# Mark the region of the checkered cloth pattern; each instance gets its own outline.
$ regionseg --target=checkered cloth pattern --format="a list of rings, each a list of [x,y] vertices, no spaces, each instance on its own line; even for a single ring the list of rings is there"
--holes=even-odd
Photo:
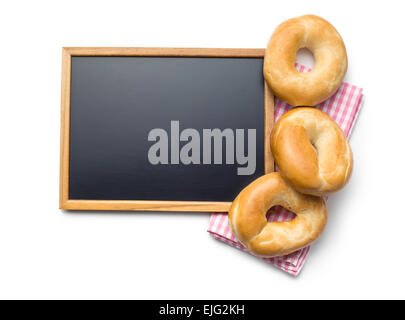
[[[359,87],[343,82],[339,89],[332,97],[318,105],[317,108],[327,113],[341,128],[348,138],[349,138],[362,106],[363,96],[363,89]],[[247,252],[243,245],[235,238],[230,229],[227,214],[221,213],[212,213],[207,231],[215,238],[236,248]],[[305,262],[308,256],[310,245],[293,253],[286,256],[271,258],[258,258],[296,277],[302,269]],[[268,221],[285,221],[290,220],[296,215],[281,207],[274,207],[268,217]],[[292,107],[285,102],[275,98],[275,121]],[[296,68],[301,72],[308,72],[311,70],[301,65],[296,64]]]

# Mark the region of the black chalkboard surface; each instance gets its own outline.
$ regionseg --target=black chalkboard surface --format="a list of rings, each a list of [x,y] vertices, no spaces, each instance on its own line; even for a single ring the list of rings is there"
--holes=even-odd
[[[206,211],[202,203],[210,204],[221,203],[228,205],[247,184],[265,173],[265,115],[264,82],[262,74],[263,57],[207,56],[155,56],[128,56],[76,55],[70,55],[69,121],[68,132],[67,190],[63,190],[70,205],[64,208],[74,209],[82,202],[88,206],[77,207],[85,209],[102,209],[100,203],[113,203],[119,207],[103,207],[107,209],[150,209],[146,206],[137,207],[136,204],[180,202],[184,204],[201,204],[194,211]],[[126,203],[127,207],[120,207],[119,203]],[[135,201],[132,207],[127,206],[131,201]],[[151,210],[160,210],[155,205]],[[175,210],[182,210],[178,205]]]

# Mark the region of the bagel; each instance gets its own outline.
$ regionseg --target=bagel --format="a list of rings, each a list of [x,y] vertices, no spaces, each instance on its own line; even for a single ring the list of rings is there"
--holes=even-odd
[[[344,43],[338,32],[328,21],[313,15],[307,15],[287,20],[277,27],[268,44],[265,53],[263,70],[265,79],[274,92],[276,96],[294,106],[314,106],[327,99],[337,91],[346,73],[347,67],[347,55]],[[315,60],[315,66],[310,73],[301,73],[295,69],[296,55],[297,51],[302,48],[307,48],[313,53]]]
[[[275,124],[271,134],[271,148],[273,156],[282,176],[299,192],[318,196],[322,196],[340,190],[348,181],[352,171],[353,161],[351,148],[345,135],[338,125],[325,113],[317,109],[308,107],[302,107],[293,109],[284,114]]]
[[[326,204],[323,198],[300,194],[287,184],[278,172],[274,172],[258,178],[244,189],[240,193],[233,202],[229,212],[229,222],[233,233],[238,239],[252,254],[263,257],[273,257],[286,255],[306,246],[312,243],[320,236],[327,222],[327,209]],[[293,220],[282,222],[267,222],[266,215],[270,208],[279,205],[297,214]]]

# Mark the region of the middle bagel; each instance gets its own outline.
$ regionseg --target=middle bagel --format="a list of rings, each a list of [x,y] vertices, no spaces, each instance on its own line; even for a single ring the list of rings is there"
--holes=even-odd
[[[350,177],[352,169],[352,152],[346,136],[340,128],[326,113],[314,108],[304,107],[291,110],[284,114],[276,123],[271,134],[271,147],[274,158],[282,176],[299,192],[312,195],[321,196],[337,191],[345,186]]]

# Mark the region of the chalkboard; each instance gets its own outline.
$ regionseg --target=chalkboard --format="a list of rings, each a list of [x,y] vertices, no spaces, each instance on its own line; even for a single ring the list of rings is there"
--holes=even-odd
[[[226,211],[237,194],[249,183],[271,169],[271,157],[266,145],[272,115],[268,112],[270,97],[262,75],[263,53],[262,49],[180,49],[114,48],[64,48],[64,71],[62,89],[62,130],[61,207],[66,209],[222,211]]]

